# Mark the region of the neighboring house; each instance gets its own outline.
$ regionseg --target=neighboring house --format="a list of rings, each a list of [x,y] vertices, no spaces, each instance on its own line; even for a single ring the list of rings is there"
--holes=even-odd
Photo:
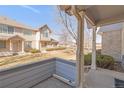
[[[123,62],[122,61],[124,62],[124,23],[119,23],[115,24],[106,26],[104,26],[100,28],[98,33],[101,34],[102,38],[102,52],[101,50],[102,54],[113,56],[112,57],[117,61]]]
[[[14,20],[8,19],[10,18],[0,16],[0,52],[24,52],[25,49],[30,48],[35,48],[40,50],[43,47],[47,47],[45,46],[51,45],[51,47],[53,43],[54,46],[54,42],[52,43],[51,38],[51,34],[52,32],[47,25],[43,25],[45,26],[38,28],[40,29],[34,29],[30,27],[23,24],[19,23]]]

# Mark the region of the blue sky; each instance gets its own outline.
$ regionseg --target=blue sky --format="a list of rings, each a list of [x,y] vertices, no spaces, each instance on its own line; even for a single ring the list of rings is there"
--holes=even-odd
[[[19,5],[21,6],[0,6],[0,16],[6,16],[16,20],[17,21],[28,25],[33,27],[34,28],[38,28],[36,27],[43,26],[45,24],[49,24],[47,25],[51,27],[50,28],[54,30],[55,28],[55,30],[58,29],[58,26],[56,22],[55,21],[55,15],[54,15],[56,11],[55,10],[55,6],[49,6],[41,5],[43,6],[38,5],[40,6],[36,5],[35,7],[35,5],[31,6],[21,5],[23,6]]]
[[[15,20],[22,23],[30,26],[34,28],[37,28],[46,24],[55,32],[52,33],[60,33],[60,32],[62,29],[60,25],[58,24],[56,20],[57,20],[57,13],[55,7],[56,6],[48,5],[49,6],[45,5],[32,5],[34,6],[21,5],[13,6],[15,5],[7,6],[1,5],[0,8],[0,16],[5,16]],[[58,36],[54,35],[55,38],[58,38],[56,37]],[[99,41],[99,39],[96,40]]]

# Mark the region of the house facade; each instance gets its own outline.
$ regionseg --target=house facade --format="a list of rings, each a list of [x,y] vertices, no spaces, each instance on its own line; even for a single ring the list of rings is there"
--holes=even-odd
[[[101,53],[103,54],[112,56],[115,60],[120,62],[124,62],[124,23],[117,23],[119,24],[115,24],[106,26],[100,28],[98,33],[101,34],[102,38],[102,48]]]
[[[55,44],[55,42],[52,42],[51,34],[52,32],[48,26],[46,25],[43,26],[37,29],[34,29],[30,27],[23,24],[19,23],[14,20],[12,20],[6,17],[0,17],[0,52],[23,52],[28,48],[32,48],[36,49],[41,50],[42,46],[43,47],[51,46]]]

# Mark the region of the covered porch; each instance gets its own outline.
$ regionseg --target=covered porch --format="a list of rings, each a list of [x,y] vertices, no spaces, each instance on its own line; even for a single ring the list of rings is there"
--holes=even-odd
[[[110,71],[105,72],[107,73],[102,73],[105,71],[99,71],[97,67],[96,66],[96,32],[100,29],[98,28],[107,25],[113,24],[115,23],[124,22],[124,10],[123,12],[124,6],[122,6],[116,5],[118,6],[110,5],[66,5],[62,6],[64,5],[60,6],[60,9],[65,12],[69,15],[71,16],[75,16],[77,20],[77,63],[76,65],[77,69],[76,86],[79,87],[84,87],[86,83],[89,82],[89,78],[90,76],[90,85],[93,85],[90,87],[107,87],[110,83],[110,82],[105,84],[104,82],[108,82],[111,76],[109,75],[111,74],[106,74]],[[91,69],[89,73],[88,72],[88,77],[85,77],[84,72],[84,29],[85,19],[88,26],[86,27],[89,29],[91,29],[92,33],[92,60]],[[114,79],[111,81],[111,85],[115,82]],[[101,78],[97,78],[101,76],[105,78],[99,79]],[[123,83],[122,86],[124,84],[123,81],[121,82]],[[121,52],[123,53],[123,49]],[[124,46],[123,44],[122,47]],[[120,80],[124,80],[122,79],[121,79]],[[88,81],[87,80],[88,78]]]
[[[24,51],[24,43],[25,39],[17,35],[8,37],[3,36],[2,38],[2,35],[0,39],[1,45],[0,51],[1,53],[1,57],[3,53],[4,54],[11,52],[12,53],[21,53],[19,52],[23,53]],[[3,56],[4,56],[4,55],[3,54]]]

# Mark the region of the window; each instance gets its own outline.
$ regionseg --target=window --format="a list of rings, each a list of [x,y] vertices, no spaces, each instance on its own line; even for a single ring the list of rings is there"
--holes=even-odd
[[[32,48],[32,41],[26,41],[25,44],[25,48]]]
[[[13,34],[14,32],[14,27],[8,26],[8,34]]]
[[[0,41],[0,48],[6,48],[6,41]]]
[[[3,26],[3,30],[2,28],[3,32],[4,33],[8,33],[8,26],[4,25]]]
[[[47,37],[47,39],[49,35],[48,31],[44,31],[43,33],[43,37]]]
[[[32,31],[28,30],[23,30],[24,35],[32,35]]]
[[[2,33],[3,24],[2,26],[0,23],[0,33]]]
[[[6,25],[0,24],[0,33],[2,33],[13,34],[14,32],[14,27]]]

